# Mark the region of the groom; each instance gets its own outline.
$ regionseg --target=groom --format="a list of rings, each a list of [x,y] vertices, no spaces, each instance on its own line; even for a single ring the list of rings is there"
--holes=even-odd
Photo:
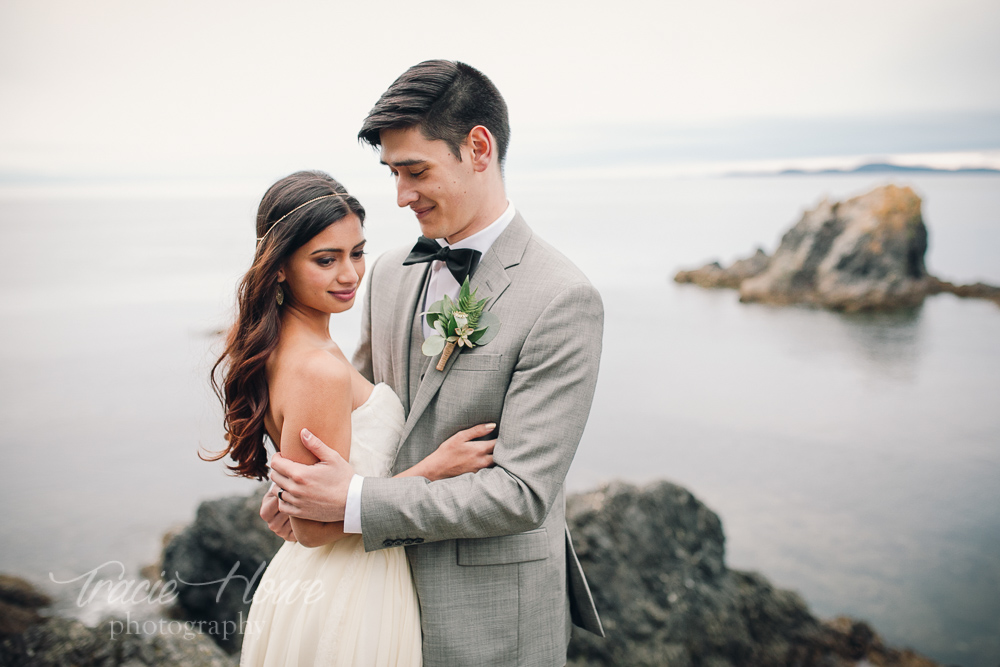
[[[535,235],[506,198],[502,172],[509,136],[506,104],[488,77],[464,63],[436,60],[411,67],[388,88],[366,118],[358,137],[376,148],[396,180],[398,205],[412,208],[424,237],[438,242],[387,252],[369,270],[369,288],[363,304],[362,338],[353,363],[370,381],[387,383],[400,397],[407,416],[393,473],[414,465],[456,432],[484,422],[496,422],[494,467],[432,483],[423,478],[360,478],[342,458],[304,431],[303,442],[321,461],[309,467],[275,456],[272,478],[283,492],[281,502],[267,495],[260,513],[278,533],[285,513],[321,521],[344,521],[345,532],[361,532],[366,551],[405,544],[421,606],[424,665],[564,666],[571,623],[604,635],[565,523],[564,481],[590,413],[601,351],[603,308],[598,293],[575,265]],[[454,298],[469,268],[471,286],[500,322],[496,337],[486,345],[457,349],[441,371],[435,369],[439,358],[422,355],[422,341],[433,332],[419,315],[446,293]]]

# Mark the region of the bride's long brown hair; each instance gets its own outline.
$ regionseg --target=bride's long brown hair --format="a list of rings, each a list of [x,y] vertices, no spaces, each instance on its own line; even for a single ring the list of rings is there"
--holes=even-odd
[[[349,195],[341,184],[327,174],[319,171],[301,171],[281,179],[269,188],[259,205],[256,219],[257,245],[252,265],[238,285],[236,319],[228,334],[224,351],[213,366],[211,374],[212,385],[223,406],[227,445],[225,449],[202,459],[215,462],[228,454],[236,465],[226,465],[235,475],[263,480],[268,474],[264,419],[270,404],[265,366],[270,355],[277,346],[280,334],[280,307],[277,301],[279,271],[294,252],[327,227],[353,212],[364,224],[365,210],[355,198]]]

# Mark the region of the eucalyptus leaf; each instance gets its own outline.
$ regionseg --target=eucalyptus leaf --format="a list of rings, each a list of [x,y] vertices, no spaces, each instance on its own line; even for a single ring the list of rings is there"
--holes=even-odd
[[[439,354],[443,351],[446,342],[444,337],[439,335],[435,335],[427,338],[424,342],[421,348],[422,353],[426,356],[435,356]]]
[[[434,330],[444,338],[447,334],[444,324],[441,319],[435,319],[433,326]]]
[[[499,327],[500,323],[499,317],[490,311],[485,311],[480,315],[478,329],[489,327]]]
[[[488,311],[484,311],[480,316],[477,326],[476,337],[470,336],[470,339],[478,345],[485,345],[491,341],[497,334],[500,328],[500,320],[498,316]]]

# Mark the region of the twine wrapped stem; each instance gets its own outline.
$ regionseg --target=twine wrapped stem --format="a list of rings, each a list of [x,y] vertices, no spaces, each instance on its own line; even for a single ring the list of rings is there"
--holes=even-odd
[[[448,360],[452,354],[456,346],[456,342],[447,342],[436,366],[436,370],[443,371]]]

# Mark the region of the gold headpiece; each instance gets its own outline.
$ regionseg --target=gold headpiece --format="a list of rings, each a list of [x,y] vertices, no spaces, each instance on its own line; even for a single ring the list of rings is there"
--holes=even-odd
[[[291,210],[276,221],[272,225],[265,233],[262,237],[258,237],[257,239],[258,246],[264,240],[271,230],[287,217],[302,208],[310,204],[320,200],[332,197],[342,197],[346,199],[351,195],[345,192],[343,193],[336,193],[320,196],[303,203]]]

